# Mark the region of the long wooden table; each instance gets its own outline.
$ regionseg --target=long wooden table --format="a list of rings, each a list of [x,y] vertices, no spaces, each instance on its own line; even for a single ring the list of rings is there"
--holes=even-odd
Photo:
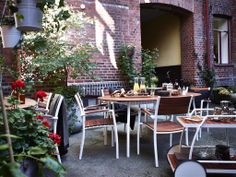
[[[98,97],[99,100],[109,102],[117,103],[127,105],[127,116],[126,133],[126,153],[127,157],[130,157],[130,110],[132,105],[135,105],[139,107],[140,109],[140,105],[145,104],[155,103],[155,100],[156,102],[158,96],[152,96],[154,97],[148,96],[137,96],[119,97],[113,97],[109,95],[109,96]],[[171,96],[162,96],[166,98],[183,97],[187,97],[191,96],[196,97],[202,95],[199,93],[194,93],[190,92],[185,95]]]

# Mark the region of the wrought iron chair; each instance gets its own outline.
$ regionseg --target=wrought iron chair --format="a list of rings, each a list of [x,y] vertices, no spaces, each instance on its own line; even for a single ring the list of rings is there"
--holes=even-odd
[[[83,152],[85,137],[85,132],[87,129],[102,128],[113,127],[114,133],[115,133],[116,151],[116,159],[119,159],[119,148],[118,135],[116,122],[114,110],[107,107],[106,108],[106,104],[97,105],[85,107],[84,108],[82,100],[78,92],[75,96],[76,102],[77,102],[80,113],[80,115],[82,118],[82,139],[81,141],[79,158],[81,161]],[[85,118],[89,115],[95,114],[98,113],[103,113],[104,115],[103,117],[94,119],[88,120]],[[106,144],[106,130],[105,133],[104,144]]]

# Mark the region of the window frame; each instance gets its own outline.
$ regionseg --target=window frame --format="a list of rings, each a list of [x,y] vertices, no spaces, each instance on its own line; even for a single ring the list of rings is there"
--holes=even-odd
[[[223,32],[226,32],[228,35],[228,54],[227,63],[222,63],[222,37],[219,38],[220,42],[219,40],[218,46],[220,47],[220,52],[218,52],[218,60],[216,63],[214,60],[214,64],[219,65],[227,65],[231,64],[231,29],[230,31],[231,23],[231,17],[222,15],[214,15],[213,18],[213,42],[214,40],[213,44],[215,43],[215,39],[214,34],[216,31],[217,35],[220,35],[221,36]],[[215,29],[214,26],[214,18],[218,18],[223,19],[227,21],[227,29],[226,31],[224,30]],[[215,56],[214,49],[214,44],[213,47],[213,53]]]

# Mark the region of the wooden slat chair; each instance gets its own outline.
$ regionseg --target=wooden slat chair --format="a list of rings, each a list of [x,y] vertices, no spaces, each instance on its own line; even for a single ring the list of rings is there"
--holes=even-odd
[[[109,90],[110,89],[104,88],[102,89],[101,90],[101,96],[103,96],[110,95]],[[113,127],[111,127],[111,144],[113,148],[114,146],[114,134]],[[114,105],[113,103],[112,105],[107,102],[104,101],[99,104],[103,104],[109,107],[109,108],[114,110],[115,112]],[[107,128],[108,127],[104,128],[104,145],[107,145],[107,135],[106,137],[107,133]],[[113,104],[113,108],[112,106]],[[106,116],[105,114],[104,116]]]
[[[62,104],[62,102],[64,98],[62,95],[57,94],[56,93],[52,99],[48,113],[49,114],[43,115],[43,118],[48,120],[51,126],[52,132],[55,134],[57,134],[57,126],[59,111]],[[58,145],[55,145],[56,155],[59,163],[61,163],[61,159],[58,147]]]
[[[198,93],[202,93],[200,94],[202,95],[196,98],[195,99],[196,104],[195,108],[200,108],[200,110],[204,110],[202,109],[207,108],[203,111],[199,111],[197,112],[196,110],[195,115],[197,115],[197,114],[201,116],[206,115],[210,114],[209,113],[208,110],[210,107],[211,99],[210,101],[210,96],[211,88],[209,87],[199,88],[201,87],[193,87],[192,86],[191,91]],[[202,130],[200,130],[199,132],[199,136],[201,139]],[[209,132],[209,128],[207,128],[207,132]],[[186,144],[188,145],[188,141]]]
[[[76,102],[77,102],[80,113],[80,115],[82,118],[82,139],[81,141],[79,158],[81,161],[82,157],[84,144],[85,138],[85,132],[87,129],[102,128],[113,127],[114,133],[115,133],[116,151],[116,159],[119,159],[119,148],[118,135],[116,122],[114,110],[107,107],[104,107],[104,104],[85,107],[84,108],[82,100],[78,92],[75,96]],[[104,117],[88,120],[86,120],[86,116],[91,115],[96,113],[103,113],[104,115]],[[106,136],[106,131],[105,133],[105,138]]]
[[[138,117],[138,125],[140,125],[141,115],[142,110],[147,116],[147,117],[152,119],[154,121],[151,121],[143,122],[143,126],[144,125],[153,131],[154,145],[155,165],[157,167],[159,166],[158,162],[157,141],[157,134],[170,134],[171,136],[171,142],[172,140],[172,134],[179,133],[181,133],[180,142],[182,142],[182,136],[184,131],[184,127],[183,127],[179,124],[173,121],[169,120],[165,120],[159,121],[160,115],[166,115],[181,114],[188,113],[192,100],[192,96],[188,96],[190,97],[174,97],[172,98],[158,97],[156,102],[154,105],[154,112],[149,112],[149,111],[145,109],[141,109],[139,112]],[[137,153],[139,156],[140,152],[140,126],[137,126]]]

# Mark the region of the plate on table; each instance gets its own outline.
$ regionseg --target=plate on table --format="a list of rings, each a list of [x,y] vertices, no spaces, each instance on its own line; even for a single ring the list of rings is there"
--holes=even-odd
[[[202,117],[197,115],[193,116],[184,118],[187,120],[188,120],[196,122],[201,122],[202,121]]]
[[[148,95],[127,95],[127,94],[123,97],[130,98],[148,98],[152,96]]]

